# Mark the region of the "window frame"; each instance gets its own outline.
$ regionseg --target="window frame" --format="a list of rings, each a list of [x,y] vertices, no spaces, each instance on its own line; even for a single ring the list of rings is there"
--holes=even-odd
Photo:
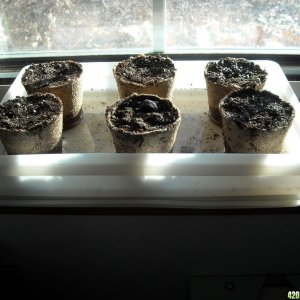
[[[282,68],[289,81],[300,81],[300,54],[284,54],[262,53],[250,53],[252,52],[244,53],[240,52],[215,52],[207,53],[203,52],[193,53],[182,53],[160,52],[148,52],[145,54],[160,54],[166,56],[168,56],[175,61],[178,60],[217,60],[223,57],[229,56],[230,57],[243,57],[249,60],[269,60],[277,62]],[[5,84],[12,83],[22,68],[27,65],[55,60],[63,60],[70,59],[82,62],[105,62],[120,61],[136,55],[139,53],[133,52],[118,54],[107,54],[91,55],[93,54],[77,55],[63,54],[48,56],[17,57],[4,58],[0,58],[0,84]]]

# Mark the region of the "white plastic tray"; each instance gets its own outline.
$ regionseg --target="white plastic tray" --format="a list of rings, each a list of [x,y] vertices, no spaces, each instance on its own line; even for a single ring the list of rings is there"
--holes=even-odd
[[[298,206],[300,202],[300,142],[299,103],[279,65],[270,61],[255,61],[268,70],[269,75],[265,88],[276,94],[293,105],[296,111],[296,116],[287,138],[283,154],[224,154],[223,140],[220,128],[209,121],[207,114],[208,109],[203,71],[207,61],[185,61],[175,63],[177,70],[174,95],[174,101],[181,111],[183,118],[173,154],[116,154],[112,142],[104,117],[105,108],[119,98],[111,70],[115,63],[84,63],[84,118],[81,124],[65,132],[63,141],[64,155],[22,155],[6,156],[3,147],[0,157],[0,172],[1,178],[0,205],[55,206],[115,206],[216,208],[274,207]],[[4,97],[3,102],[26,93],[20,81],[23,69]]]

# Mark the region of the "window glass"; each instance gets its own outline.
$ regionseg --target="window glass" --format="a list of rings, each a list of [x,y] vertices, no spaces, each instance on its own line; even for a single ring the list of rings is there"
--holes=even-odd
[[[54,53],[59,52],[89,55],[91,53],[103,54],[126,53],[140,53],[155,50],[159,51],[174,52],[189,49],[195,50],[234,49],[268,49],[287,50],[300,48],[300,4],[298,0],[162,0],[11,0],[0,0],[0,56],[17,54],[21,56],[34,53],[38,55],[47,52]],[[157,7],[161,10],[166,7],[166,19],[163,19],[164,14],[159,14]],[[159,46],[153,36],[161,38]],[[159,34],[157,29],[165,34]]]
[[[300,24],[299,20],[300,12],[300,0],[204,0],[200,1],[196,0],[166,0],[166,21],[167,25],[166,32],[166,42],[167,48],[196,48],[200,49],[215,48],[244,48],[285,49],[300,48]]]
[[[152,17],[153,13],[152,4],[152,0],[124,0],[120,1],[116,0],[1,0],[0,5],[0,52],[5,53],[40,51],[97,50],[110,53],[110,49],[152,48]]]

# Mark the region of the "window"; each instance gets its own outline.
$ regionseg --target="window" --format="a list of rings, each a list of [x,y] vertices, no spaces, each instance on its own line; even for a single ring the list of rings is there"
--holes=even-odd
[[[205,0],[201,1],[195,0],[89,0],[3,0],[0,4],[0,54],[5,55],[18,55],[25,56],[31,53],[42,55],[47,52],[53,55],[59,53],[94,54],[133,53],[157,51],[173,52],[186,50],[201,51],[209,51],[234,49],[245,50],[262,49],[282,51],[300,50],[300,27],[298,17],[300,13],[299,0]]]
[[[249,59],[269,59],[280,63],[290,80],[299,80],[300,76],[300,25],[299,21],[300,9],[299,0],[154,0],[24,0],[1,0],[0,5],[0,77],[2,83],[12,79],[22,67],[30,63],[48,60],[55,58],[73,58],[81,61],[118,60],[135,54],[157,52],[166,53],[174,59],[217,59],[221,56],[242,56]]]
[[[299,22],[300,10],[300,5],[299,0],[248,0],[234,1],[218,0],[214,1],[210,0],[197,1],[167,0],[167,21],[166,44],[168,49],[185,49],[189,48],[196,49],[258,49],[283,50],[300,49],[300,26]]]
[[[0,52],[4,54],[13,54],[39,52],[60,52],[64,51],[68,52],[81,51],[93,51],[109,53],[113,50],[139,49],[138,51],[148,51],[152,46],[152,0],[124,0],[120,1],[100,0],[9,0],[0,2]]]

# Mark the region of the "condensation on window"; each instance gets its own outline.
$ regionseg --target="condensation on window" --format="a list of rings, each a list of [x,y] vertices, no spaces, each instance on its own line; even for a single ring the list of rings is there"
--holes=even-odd
[[[166,4],[167,10],[166,20],[167,24],[166,33],[166,45],[170,48],[199,48],[203,49],[220,48],[265,48],[269,49],[300,48],[300,24],[299,20],[300,12],[300,4],[299,0],[203,0],[167,0]]]
[[[0,54],[45,51],[64,51],[91,50],[112,53],[116,50],[133,49],[138,49],[142,52],[153,48],[153,5],[152,0],[19,0],[0,0]],[[300,48],[300,0],[173,0],[166,0],[166,22],[165,39],[166,50],[171,49],[247,49],[283,49]]]
[[[33,51],[99,50],[113,49],[152,48],[152,32],[153,28],[152,23],[153,11],[152,0],[50,0],[2,0],[0,3],[0,52],[5,53]]]

